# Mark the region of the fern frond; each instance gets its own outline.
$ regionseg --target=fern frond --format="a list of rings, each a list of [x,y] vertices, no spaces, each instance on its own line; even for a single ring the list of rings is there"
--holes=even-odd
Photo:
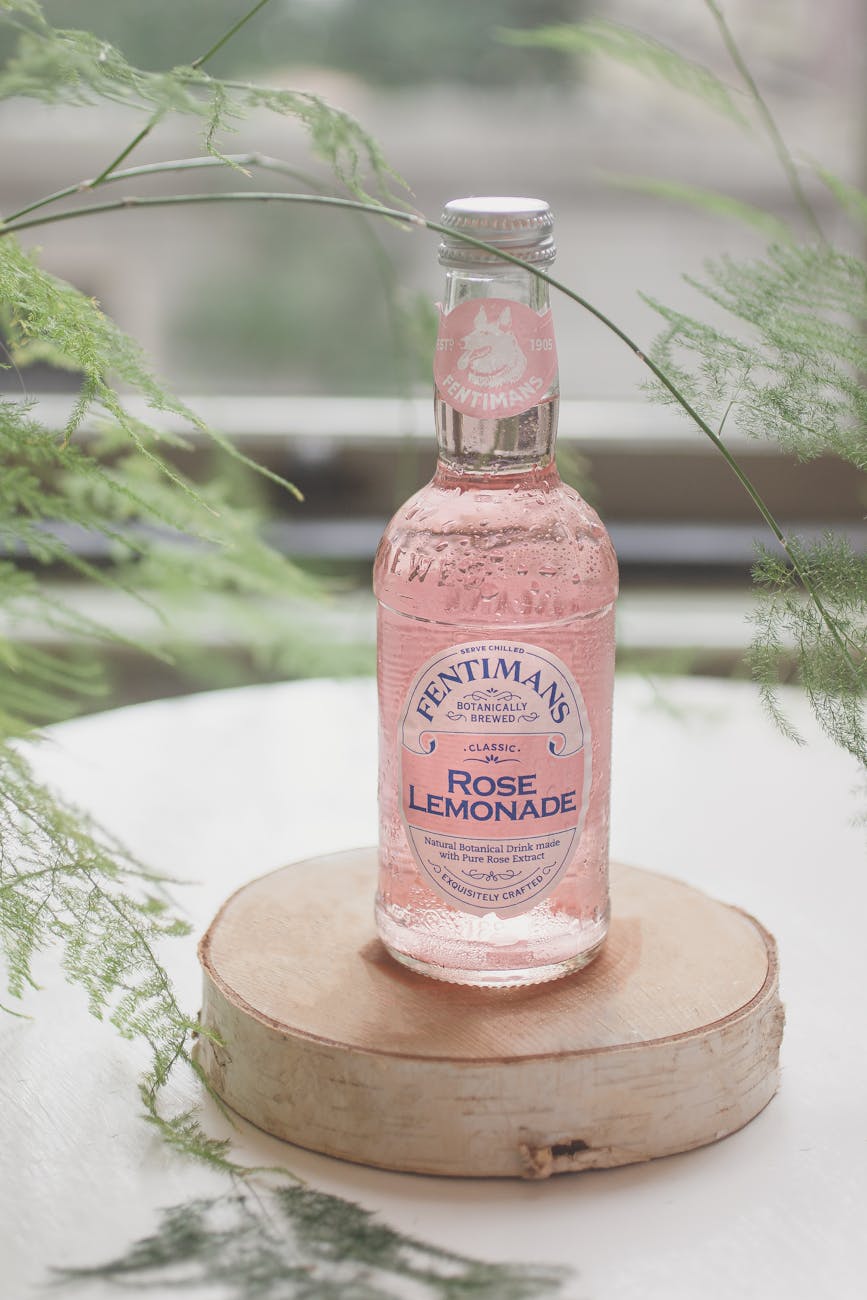
[[[730,328],[714,326],[645,297],[667,324],[650,354],[658,365],[684,381],[693,402],[711,423],[718,423],[730,402],[739,428],[753,438],[773,440],[803,460],[831,453],[862,469],[867,468],[867,396],[860,376],[867,370],[867,345],[862,327],[867,316],[867,266],[860,259],[829,247],[785,244],[770,247],[762,258],[744,261],[726,257],[706,263],[704,278],[684,277],[688,285],[725,314]]]
[[[140,348],[103,313],[95,301],[59,279],[41,270],[32,255],[24,251],[13,237],[6,236],[0,243],[0,298],[7,307],[11,354],[22,360],[22,349],[35,340],[52,350],[52,355],[61,358],[67,368],[80,372],[92,387],[88,394],[123,425],[127,417],[112,382],[121,381],[142,394],[151,410],[178,414],[198,427],[202,423],[184,404],[170,396],[153,377]]]
[[[498,36],[505,42],[516,46],[553,49],[564,53],[587,54],[603,56],[645,75],[661,81],[709,106],[743,127],[750,125],[741,105],[744,97],[740,91],[728,85],[706,66],[651,37],[614,22],[596,19],[574,24],[558,24],[529,29],[501,29]]]
[[[788,735],[794,734],[784,719],[775,693],[787,646],[795,645],[799,677],[823,731],[867,767],[867,720],[864,713],[867,696],[867,555],[857,554],[846,538],[829,534],[818,542],[806,543],[795,538],[789,539],[801,568],[808,575],[839,635],[835,638],[811,601],[806,601],[791,567],[775,554],[761,548],[752,573],[761,593],[761,601],[751,617],[755,631],[748,659],[754,676],[761,686],[763,699],[772,717]]]
[[[837,201],[840,207],[859,223],[867,225],[867,195],[864,191],[842,179],[829,170],[817,165],[815,170],[818,177]]]
[[[786,222],[772,213],[724,193],[695,186],[674,180],[650,177],[619,175],[606,173],[603,180],[617,188],[648,195],[667,201],[686,205],[706,214],[740,222],[761,232],[767,239],[779,242],[791,239],[792,233]]]
[[[36,566],[64,566],[87,581],[121,593],[147,607],[164,633],[142,645],[92,621],[34,580],[22,577],[3,605],[8,627],[41,621],[45,625],[102,641],[125,644],[168,661],[171,621],[164,612],[166,601],[243,593],[283,600],[291,593],[314,595],[314,584],[264,542],[260,514],[236,508],[222,486],[194,484],[179,468],[179,455],[189,447],[186,441],[131,413],[119,385],[137,396],[155,421],[162,413],[177,415],[247,466],[258,468],[217,431],[208,431],[193,411],[166,392],[151,373],[139,348],[102,313],[97,304],[69,285],[45,273],[10,237],[0,242],[0,295],[7,301],[6,328],[12,354],[20,359],[34,341],[83,377],[81,389],[62,434],[41,425],[28,402],[0,400],[0,544],[15,561],[25,556]],[[56,695],[36,679],[24,662],[8,688],[17,701],[7,707],[7,723],[50,720],[54,705],[62,717],[70,711]],[[81,555],[75,535],[100,537],[110,564],[95,564]],[[83,421],[102,420],[98,437],[81,438]],[[297,496],[297,490],[279,476],[263,470],[263,474]]]
[[[47,21],[38,0],[0,0],[0,20],[13,22],[25,31],[36,30],[48,30],[50,26]],[[27,19],[30,23],[25,23],[21,19]]]
[[[318,1300],[393,1300],[396,1295],[416,1295],[438,1300],[472,1297],[476,1300],[542,1300],[563,1295],[567,1271],[550,1267],[484,1263],[395,1232],[358,1205],[308,1188],[290,1185],[279,1187],[266,1196],[265,1209],[247,1190],[164,1209],[157,1232],[136,1242],[125,1255],[93,1267],[57,1272],[62,1280],[77,1282],[98,1280],[142,1287],[217,1287],[231,1300]]]
[[[157,1130],[161,1138],[172,1150],[186,1157],[192,1158],[221,1172],[233,1174],[241,1173],[239,1165],[231,1159],[231,1140],[211,1138],[204,1129],[196,1109],[189,1109],[174,1115],[164,1116],[159,1110],[156,1103],[159,1089],[155,1078],[149,1077],[140,1088],[145,1120]]]
[[[191,1111],[165,1115],[158,1104],[174,1067],[180,1062],[197,1074],[190,1052],[190,1039],[198,1030],[197,1022],[181,1009],[159,954],[164,941],[189,934],[190,927],[167,900],[168,880],[144,867],[78,809],[70,807],[37,781],[20,750],[0,739],[0,902],[0,946],[9,994],[19,999],[27,988],[35,988],[34,961],[47,948],[58,948],[65,977],[84,991],[91,1014],[110,1021],[122,1037],[145,1041],[151,1060],[139,1087],[147,1117],[174,1148],[235,1174],[243,1171],[229,1159],[227,1142],[208,1137]]]
[[[330,106],[319,94],[265,87],[237,80],[213,78],[199,66],[179,66],[168,72],[150,72],[135,67],[111,44],[86,31],[54,29],[43,20],[34,27],[23,30],[17,51],[0,72],[0,99],[21,96],[52,104],[87,105],[107,101],[143,110],[153,117],[177,112],[200,120],[206,151],[222,158],[221,138],[253,110],[260,109],[297,121],[307,130],[313,150],[354,194],[367,197],[367,175],[381,197],[394,199],[393,187],[406,190],[406,185],[387,162],[377,141],[346,111]]]

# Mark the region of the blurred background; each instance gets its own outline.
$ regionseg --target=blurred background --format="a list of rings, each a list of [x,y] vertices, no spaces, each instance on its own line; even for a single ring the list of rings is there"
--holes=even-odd
[[[369,571],[378,538],[390,513],[433,469],[430,361],[440,277],[434,236],[320,210],[253,205],[128,212],[39,230],[42,264],[94,297],[144,347],[164,381],[246,452],[299,485],[304,505],[228,463],[202,440],[192,473],[232,473],[236,496],[262,508],[272,542],[329,583],[329,599],[297,610],[297,645],[274,666],[200,617],[177,629],[188,651],[175,669],[118,651],[112,663],[113,703],[274,675],[372,670],[374,628]],[[704,310],[682,279],[710,256],[760,254],[763,236],[741,224],[642,192],[622,181],[639,176],[711,188],[797,221],[791,194],[767,142],[671,87],[604,59],[506,43],[499,32],[599,17],[630,25],[736,80],[710,16],[700,0],[599,0],[436,0],[273,0],[208,67],[213,73],[315,92],[358,117],[411,188],[413,204],[433,218],[449,198],[476,193],[538,194],[555,207],[559,256],[555,271],[646,346],[660,323],[639,293],[688,309]],[[619,621],[620,665],[646,671],[743,672],[754,538],[763,535],[750,502],[713,449],[688,425],[642,396],[642,367],[618,341],[564,298],[554,302],[563,395],[560,441],[564,472],[601,511],[620,555],[623,582]],[[860,0],[726,0],[726,17],[797,158],[818,162],[858,185],[864,182],[866,10]],[[0,104],[0,210],[11,212],[44,193],[98,173],[143,123],[141,116],[120,108],[52,108],[21,100]],[[43,7],[53,23],[95,31],[145,69],[169,68],[201,54],[248,6],[241,0],[49,0]],[[863,477],[831,458],[800,466],[769,445],[740,439],[734,429],[729,442],[785,525],[810,536],[834,525],[865,544]],[[272,154],[328,183],[298,125],[264,114],[251,117],[223,147]],[[21,373],[0,370],[0,387],[20,394],[22,383],[60,427],[76,387],[75,375],[38,365]],[[201,154],[196,122],[180,117],[163,121],[130,163]],[[81,584],[72,594],[81,607],[140,636],[136,612]],[[240,187],[238,176],[142,179],[136,194]],[[829,196],[807,179],[810,192],[831,239],[847,240]],[[108,557],[84,534],[74,542],[96,564]],[[15,39],[0,34],[0,62],[10,56]],[[254,188],[284,188],[276,177],[258,176]],[[34,642],[52,634],[33,627]]]

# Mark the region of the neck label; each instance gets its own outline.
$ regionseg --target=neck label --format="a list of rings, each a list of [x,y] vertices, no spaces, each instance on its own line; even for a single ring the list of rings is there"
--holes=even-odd
[[[401,812],[412,854],[425,880],[436,893],[464,912],[513,916],[529,910],[553,890],[575,855],[584,823],[591,784],[591,735],[586,709],[579,686],[564,663],[550,651],[522,642],[484,640],[456,645],[435,655],[421,667],[408,690],[399,724]]]
[[[557,356],[550,308],[541,314],[527,305],[504,299],[467,299],[447,313],[441,311],[434,363],[434,378],[441,397],[452,407],[463,414],[480,418],[501,418],[520,414],[538,404],[556,383]]]

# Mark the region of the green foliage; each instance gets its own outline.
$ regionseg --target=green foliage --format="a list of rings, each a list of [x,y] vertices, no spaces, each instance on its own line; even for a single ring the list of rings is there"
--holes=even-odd
[[[680,181],[655,177],[631,176],[609,174],[605,178],[608,184],[619,188],[653,196],[665,201],[674,202],[689,206],[707,215],[737,221],[752,227],[760,232],[767,238],[777,242],[792,239],[792,233],[785,221],[763,209],[721,192],[694,186]]]
[[[279,386],[298,392],[363,395],[405,392],[415,376],[421,349],[416,333],[423,321],[416,300],[408,297],[394,281],[394,271],[366,217],[348,220],[344,214],[323,213],[313,222],[309,215],[268,209],[250,214],[251,238],[216,280],[210,270],[194,278],[171,325],[171,346],[187,371],[204,382],[224,367],[237,366],[267,388],[279,375]],[[430,370],[431,343],[425,353],[425,378]],[[430,343],[426,328],[423,342]]]
[[[58,279],[41,271],[30,254],[25,253],[13,238],[6,236],[0,245],[0,293],[7,315],[7,348],[12,364],[23,367],[36,358],[47,358],[82,375],[81,394],[65,431],[68,442],[92,408],[99,408],[116,422],[139,450],[147,453],[146,430],[128,414],[115,386],[119,382],[141,394],[151,410],[179,414],[196,427],[201,424],[184,405],[168,395],[150,375],[139,348],[102,313],[97,304]]]
[[[92,1013],[109,1018],[122,1034],[146,1041],[152,1060],[141,1085],[146,1111],[172,1144],[212,1162],[226,1164],[225,1146],[205,1136],[193,1115],[165,1116],[158,1111],[158,1096],[177,1062],[193,1067],[187,1043],[196,1023],[178,1005],[157,951],[160,943],[187,930],[165,903],[162,884],[87,820],[36,782],[16,741],[39,724],[66,715],[104,686],[97,659],[46,649],[20,649],[15,627],[37,623],[90,646],[121,642],[170,661],[173,607],[216,601],[227,633],[239,611],[264,619],[266,607],[318,593],[312,582],[262,540],[262,517],[255,508],[234,505],[224,483],[196,484],[181,469],[189,441],[158,427],[162,418],[173,417],[239,462],[250,465],[229,442],[168,393],[151,373],[139,348],[86,295],[41,269],[9,234],[0,240],[0,285],[6,353],[16,369],[46,358],[80,376],[80,394],[61,433],[43,425],[26,399],[0,401],[0,603],[5,625],[0,647],[0,928],[10,995],[18,998],[33,981],[33,961],[42,948],[59,945],[66,976],[85,990]],[[53,33],[33,3],[3,0],[4,14],[25,17],[32,30],[9,82],[40,95],[40,77],[58,74],[60,82],[43,86],[45,96],[73,100],[141,95],[154,107],[158,96],[168,94],[168,77],[156,84],[107,51],[106,85],[99,82],[98,55],[85,34]],[[137,600],[152,613],[156,633],[146,644],[130,643],[113,627],[92,621],[40,579],[49,564]],[[69,537],[76,529],[103,538],[111,562],[101,566],[83,559]],[[180,106],[188,106],[185,73],[175,86]],[[270,474],[291,495],[296,490]]]
[[[864,325],[867,317],[867,264],[824,243],[816,245],[772,245],[762,258],[742,261],[727,257],[707,262],[703,280],[687,276],[687,283],[716,308],[715,324],[647,299],[667,324],[649,355],[709,424],[723,432],[728,419],[753,438],[772,441],[804,461],[829,453],[867,470],[867,398],[862,377],[867,371]],[[828,537],[821,545],[806,545],[795,537],[784,538],[785,554],[762,551],[753,574],[762,592],[748,661],[770,715],[787,735],[794,735],[778,704],[775,688],[795,646],[797,676],[825,733],[867,767],[864,701],[867,690],[867,559],[854,554],[846,538]],[[672,402],[672,394],[656,383],[649,390],[659,401]]]
[[[283,621],[283,638],[260,637],[262,645],[282,644],[278,662],[306,653],[298,634],[298,601],[319,589],[263,541],[262,518],[251,493],[245,505],[233,502],[229,476],[197,485],[182,471],[189,438],[163,430],[166,417],[212,442],[222,456],[253,469],[236,448],[162,388],[136,345],[87,296],[43,271],[8,233],[0,239],[0,296],[5,353],[16,370],[42,359],[80,376],[80,390],[64,431],[45,426],[28,400],[0,400],[0,604],[7,632],[0,640],[0,945],[12,999],[36,987],[35,964],[43,949],[57,948],[66,977],[84,991],[91,1014],[109,1020],[122,1036],[145,1043],[149,1062],[139,1086],[144,1115],[169,1146],[239,1180],[253,1174],[232,1161],[229,1141],[205,1133],[196,1109],[167,1114],[163,1092],[175,1068],[183,1066],[207,1086],[190,1051],[197,1021],[181,1008],[160,957],[161,944],[189,932],[167,899],[167,882],[138,863],[106,833],[35,780],[19,742],[41,723],[67,714],[103,685],[94,656],[79,661],[69,651],[21,650],[15,626],[35,622],[93,646],[125,639],[112,627],[92,622],[40,578],[48,564],[124,594],[149,608],[162,633],[138,649],[170,659],[173,609],[206,601],[211,618],[217,601],[222,625],[248,633]],[[129,1259],[92,1273],[162,1288],[164,1270],[196,1271],[237,1295],[337,1295],[347,1277],[362,1295],[394,1294],[379,1283],[402,1275],[428,1283],[431,1296],[457,1296],[462,1278],[481,1294],[515,1298],[542,1293],[546,1275],[481,1265],[428,1248],[369,1222],[364,1211],[284,1184],[270,1198],[288,1223],[278,1236],[258,1197],[222,1198],[236,1221],[214,1225],[215,1201],[169,1211],[157,1240],[136,1245]],[[364,164],[381,185],[389,174],[375,147],[351,120],[312,97],[214,82],[196,69],[152,75],[131,67],[117,51],[85,33],[54,32],[30,0],[1,0],[3,14],[27,25],[18,55],[0,76],[0,94],[27,94],[53,102],[86,103],[104,99],[143,106],[154,118],[174,108],[204,117],[208,149],[219,158],[217,135],[241,110],[262,105],[300,117],[339,179],[358,192]],[[90,564],[70,542],[70,529],[101,537],[110,563]],[[349,1256],[338,1260],[339,1240],[351,1233]],[[113,179],[113,163],[94,185]],[[267,475],[293,496],[293,486]],[[328,1272],[327,1293],[318,1281]]]
[[[94,1267],[63,1271],[58,1278],[71,1283],[102,1281],[137,1290],[196,1289],[205,1286],[230,1300],[394,1300],[410,1294],[422,1300],[454,1300],[471,1296],[476,1300],[538,1300],[563,1294],[564,1272],[550,1268],[482,1263],[399,1234],[376,1221],[367,1211],[349,1202],[300,1186],[282,1186],[267,1197],[268,1216],[246,1192],[190,1202],[164,1210],[156,1233],[136,1242],[123,1256]]]
[[[569,77],[569,60],[546,50],[523,52],[504,48],[490,38],[494,24],[553,23],[577,17],[586,7],[582,0],[508,0],[438,0],[435,5],[423,0],[316,0],[312,3],[272,3],[222,51],[216,65],[221,75],[251,74],[263,79],[292,67],[328,66],[373,83],[388,86],[411,86],[442,79],[474,86],[551,83]],[[101,39],[124,50],[128,58],[142,68],[169,69],[196,30],[204,42],[233,22],[243,7],[235,0],[147,0],[147,4],[128,0],[47,0],[43,8],[54,24],[90,30]]]
[[[867,225],[867,194],[847,183],[826,169],[817,166],[816,173],[824,185],[828,188],[843,210],[859,224]]]
[[[867,347],[863,330],[867,314],[867,265],[859,259],[826,246],[771,245],[764,257],[743,262],[729,257],[706,262],[704,280],[688,277],[685,281],[724,313],[731,327],[711,325],[646,298],[666,322],[666,330],[654,346],[653,359],[669,374],[677,374],[680,388],[715,426],[728,409],[741,430],[758,439],[769,439],[804,460],[831,453],[867,470],[867,398],[861,377],[867,368]]]
[[[247,465],[235,448],[161,387],[134,343],[73,287],[43,272],[6,232],[0,240],[0,295],[8,352],[15,367],[47,358],[81,376],[80,393],[64,432],[45,427],[25,401],[0,402],[0,605],[9,627],[27,618],[98,643],[121,639],[115,629],[90,622],[38,580],[45,565],[58,565],[142,601],[167,628],[149,651],[169,656],[171,603],[209,596],[263,617],[269,601],[310,593],[310,582],[264,544],[256,505],[237,505],[223,483],[194,485],[182,469],[188,442],[160,430],[161,417],[171,417]],[[238,1178],[251,1174],[233,1164],[228,1143],[205,1134],[195,1112],[163,1113],[163,1089],[178,1063],[197,1073],[189,1045],[196,1022],[179,1006],[159,956],[160,944],[187,931],[167,901],[166,886],[89,821],[35,782],[19,743],[40,722],[72,709],[83,694],[100,689],[93,665],[47,650],[24,654],[11,636],[0,640],[0,940],[13,999],[35,984],[36,956],[49,945],[59,947],[66,976],[85,991],[90,1010],[150,1050],[140,1092],[146,1116],[170,1145]],[[711,324],[654,302],[666,326],[652,357],[664,400],[673,399],[710,433],[773,530],[776,522],[720,438],[730,417],[755,437],[769,438],[804,459],[830,453],[867,468],[864,323],[867,269],[860,260],[819,243],[780,242],[749,263],[718,257],[692,286],[726,324]],[[515,1300],[557,1293],[562,1279],[550,1272],[480,1264],[398,1236],[352,1205],[297,1188],[280,1187],[272,1195],[283,1220],[277,1230],[246,1193],[168,1210],[159,1231],[120,1259],[73,1276],[163,1288],[168,1271],[177,1284],[222,1284],[228,1295],[388,1297],[404,1282],[436,1300],[469,1294]],[[313,96],[214,79],[201,70],[207,56],[170,72],[146,72],[130,64],[111,43],[85,32],[55,31],[33,0],[0,0],[0,15],[22,32],[18,52],[0,73],[0,95],[22,94],[55,103],[116,102],[145,110],[146,126],[89,189],[115,178],[115,167],[163,114],[177,110],[200,119],[211,157],[223,161],[221,137],[243,113],[260,106],[300,120],[342,184],[359,194],[369,173],[382,192],[392,179],[377,145],[352,119]],[[763,593],[751,662],[769,706],[785,728],[773,695],[783,644],[796,644],[799,675],[821,723],[834,740],[867,763],[864,717],[867,562],[838,537],[813,545],[780,535],[785,554],[761,553],[754,574]],[[509,40],[603,54],[655,74],[740,121],[739,99],[714,74],[644,36],[599,23],[578,28],[557,26]],[[714,3],[707,1],[791,183],[794,165]],[[113,563],[92,566],[70,546],[63,528],[87,529],[103,538]],[[860,219],[867,198],[824,175],[825,183]],[[590,304],[584,304],[637,352],[630,339]],[[793,187],[806,218],[812,215],[795,177]],[[33,212],[56,201],[48,195],[27,208]],[[416,314],[422,334],[431,322]]]
[[[820,725],[829,736],[867,766],[864,700],[867,689],[867,566],[844,538],[828,537],[821,545],[807,545],[782,531],[769,508],[725,446],[724,433],[729,420],[749,436],[774,442],[803,461],[830,454],[867,470],[867,344],[867,262],[826,242],[789,150],[715,0],[703,0],[743,85],[736,101],[714,74],[674,51],[639,34],[603,23],[504,34],[510,40],[611,57],[701,98],[743,125],[742,103],[757,118],[779,162],[812,242],[797,243],[795,232],[775,216],[733,198],[672,180],[616,181],[748,223],[774,239],[763,256],[744,261],[727,255],[706,261],[703,277],[684,277],[709,311],[699,316],[644,297],[665,322],[664,331],[645,354],[657,376],[646,388],[653,398],[681,410],[716,443],[781,545],[778,554],[762,549],[753,575],[763,594],[748,662],[771,716],[787,734],[793,734],[777,703],[775,687],[795,645],[797,679],[806,691]],[[818,177],[857,222],[867,222],[867,195],[817,167]]]
[[[189,933],[189,926],[170,910],[165,891],[166,882],[134,860],[127,851],[78,810],[69,807],[34,780],[23,753],[5,743],[0,749],[0,945],[6,966],[8,992],[19,999],[28,988],[36,988],[34,961],[43,949],[60,946],[65,975],[86,992],[90,1012],[99,1018],[107,1017],[124,1037],[145,1039],[153,1058],[142,1085],[150,1106],[175,1062],[185,1054],[185,1042],[196,1024],[180,1009],[156,952],[162,941]]]
[[[396,86],[416,85],[431,82],[513,86],[522,83],[550,83],[564,80],[568,75],[568,62],[557,51],[538,50],[522,55],[497,44],[491,37],[497,23],[557,22],[584,9],[583,0],[535,0],[529,8],[525,0],[439,0],[435,5],[423,0],[339,0],[328,17],[309,15],[307,24],[311,53],[325,63],[357,72],[375,82]]]
[[[759,606],[750,619],[756,628],[749,661],[769,712],[786,734],[798,740],[778,703],[775,689],[780,677],[780,663],[791,651],[783,649],[794,644],[801,682],[817,716],[832,739],[867,765],[867,740],[863,704],[867,686],[867,555],[854,553],[847,539],[830,535],[813,544],[791,539],[801,571],[807,574],[838,634],[832,637],[814,602],[806,600],[795,573],[785,558],[762,547],[753,574],[762,594]]]
[[[0,99],[22,96],[53,104],[86,105],[106,101],[145,110],[153,121],[173,111],[200,119],[206,151],[221,157],[221,138],[254,109],[263,109],[299,121],[308,131],[314,151],[327,163],[341,182],[357,194],[364,194],[368,172],[378,190],[387,194],[398,177],[386,163],[377,142],[345,111],[331,107],[319,95],[213,78],[198,65],[180,66],[166,72],[148,72],[131,65],[117,47],[87,31],[50,28],[37,5],[22,4],[21,0],[1,0],[0,18],[20,28],[18,48],[0,71]]]
[[[665,82],[674,88],[698,100],[742,126],[748,125],[742,102],[742,92],[730,87],[708,68],[652,38],[613,22],[594,19],[583,23],[538,26],[529,30],[501,29],[499,35],[504,42],[524,48],[546,48],[565,53],[606,57],[639,73]]]
[[[163,433],[143,416],[176,414],[237,458],[237,451],[219,434],[207,430],[193,413],[165,392],[149,372],[137,347],[108,320],[93,301],[45,272],[8,237],[0,242],[0,291],[9,306],[7,347],[15,365],[23,364],[34,346],[82,374],[81,394],[62,436],[38,423],[24,401],[0,403],[0,531],[6,552],[28,557],[32,566],[25,571],[11,559],[0,562],[0,596],[11,623],[40,618],[50,627],[111,642],[125,640],[110,627],[95,627],[38,581],[38,568],[61,564],[83,578],[127,594],[149,606],[165,624],[164,641],[171,637],[167,616],[160,614],[160,598],[238,595],[284,599],[293,593],[312,594],[311,581],[263,542],[258,511],[233,506],[222,484],[194,485],[177,466],[189,447],[183,438]],[[63,526],[101,535],[107,541],[114,564],[95,566],[78,554]],[[102,435],[83,439],[79,432],[86,417],[101,421]],[[16,686],[27,684],[30,667],[17,664]],[[134,395],[144,415],[130,413]],[[43,667],[37,656],[32,670]]]

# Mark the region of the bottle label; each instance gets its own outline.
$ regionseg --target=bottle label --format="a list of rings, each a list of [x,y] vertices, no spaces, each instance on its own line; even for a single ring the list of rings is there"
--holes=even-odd
[[[519,414],[535,406],[553,388],[557,374],[557,354],[550,309],[540,313],[526,305],[504,299],[467,299],[447,313],[441,311],[434,363],[435,382],[441,397],[462,414],[485,418],[500,418]]]
[[[534,906],[554,888],[577,848],[587,809],[591,779],[591,733],[581,690],[565,664],[549,650],[523,643],[485,640],[455,645],[436,654],[421,667],[409,689],[399,723],[401,813],[415,861],[429,886],[456,908],[476,914],[518,915]]]

